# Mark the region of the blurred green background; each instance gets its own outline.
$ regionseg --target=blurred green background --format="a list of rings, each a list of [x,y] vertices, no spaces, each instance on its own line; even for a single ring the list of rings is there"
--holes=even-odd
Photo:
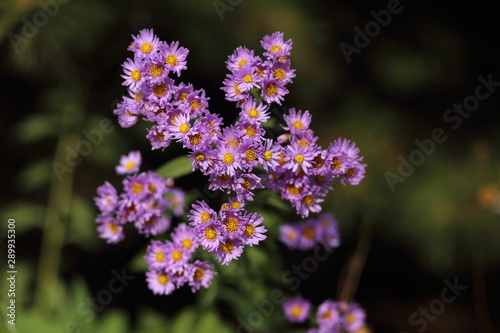
[[[339,294],[346,266],[355,251],[361,263],[367,260],[354,296],[367,311],[368,330],[375,332],[415,332],[423,326],[410,323],[409,317],[441,296],[445,279],[463,284],[468,288],[426,326],[426,332],[489,332],[500,331],[500,245],[500,180],[499,123],[500,89],[491,93],[456,129],[443,118],[447,110],[475,93],[479,76],[499,81],[499,2],[402,1],[400,13],[392,15],[391,21],[347,62],[339,45],[344,42],[354,46],[355,26],[364,31],[366,23],[375,20],[370,12],[386,9],[389,1],[301,1],[295,0],[139,1],[69,0],[61,1],[1,0],[0,24],[1,116],[1,244],[4,251],[7,218],[16,218],[17,290],[17,326],[6,324],[7,285],[2,277],[0,296],[2,332],[236,332],[238,327],[276,288],[291,297],[296,294],[280,276],[312,254],[289,251],[276,241],[279,223],[298,220],[292,211],[265,197],[252,206],[266,216],[269,238],[260,246],[246,251],[240,261],[220,270],[211,287],[194,295],[183,289],[169,296],[153,296],[144,282],[142,258],[147,241],[132,232],[118,245],[107,245],[97,237],[94,220],[97,211],[92,201],[96,188],[107,179],[118,187],[121,180],[113,172],[120,155],[139,149],[143,153],[143,170],[156,168],[184,152],[174,145],[163,152],[151,151],[143,123],[131,129],[120,129],[111,110],[126,90],[121,84],[121,64],[129,55],[126,49],[133,34],[144,28],[152,28],[162,41],[178,41],[190,50],[187,69],[180,78],[208,91],[210,109],[231,122],[237,115],[233,104],[226,101],[220,87],[226,74],[225,61],[237,46],[244,45],[260,53],[259,39],[278,30],[293,40],[292,65],[297,74],[283,105],[308,110],[313,114],[313,125],[324,147],[340,136],[356,141],[368,166],[365,180],[357,187],[337,186],[324,203],[324,210],[332,210],[339,220],[342,244],[301,286],[301,293],[316,305]],[[397,175],[401,157],[407,160],[418,147],[414,141],[430,139],[435,128],[441,128],[447,137],[419,166],[391,187],[386,180],[387,172]],[[99,129],[104,118],[115,125],[74,168],[54,171],[53,162],[63,163],[87,131]],[[293,327],[285,322],[277,305],[252,332],[305,332],[306,326]],[[133,277],[122,290],[91,311],[92,298],[104,297],[110,280],[124,270]],[[191,193],[203,192],[204,177],[196,174],[177,178],[177,184]],[[1,277],[7,269],[3,257],[0,261]]]

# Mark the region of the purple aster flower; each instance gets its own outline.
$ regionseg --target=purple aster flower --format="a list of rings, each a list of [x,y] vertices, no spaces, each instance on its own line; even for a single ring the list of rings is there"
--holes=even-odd
[[[191,257],[193,251],[187,251],[183,245],[178,243],[167,242],[165,248],[165,258],[167,265],[167,272],[176,273],[182,273],[186,266],[188,261]]]
[[[193,151],[188,154],[188,156],[192,166],[192,170],[200,169],[202,172],[206,172],[213,163],[215,157],[214,150],[209,146],[201,150]]]
[[[187,133],[182,138],[183,146],[191,150],[201,150],[205,148],[211,141],[210,134],[211,127],[199,121],[196,121]]]
[[[307,147],[301,146],[297,143],[293,143],[288,146],[285,152],[285,159],[286,163],[284,167],[289,169],[294,172],[298,172],[301,168],[306,174],[308,171],[308,169],[312,167],[312,161],[316,153],[312,147]]]
[[[322,235],[320,227],[315,220],[309,219],[311,220],[306,220],[301,223],[299,229],[299,236],[298,247],[303,250],[308,250],[313,248],[321,239]]]
[[[148,284],[148,288],[153,291],[154,294],[164,295],[168,295],[172,293],[175,289],[175,285],[172,281],[172,276],[168,274],[162,270],[155,270],[151,269],[146,272],[146,280]]]
[[[354,332],[358,330],[365,325],[366,312],[357,304],[353,303],[346,304],[341,302],[340,307],[343,311],[341,319],[342,326],[349,332]]]
[[[259,58],[254,56],[254,51],[250,50],[245,47],[238,47],[233,54],[228,57],[228,61],[226,61],[227,67],[230,71],[238,70],[242,68],[249,67],[253,66],[255,62],[259,60]]]
[[[346,173],[342,176],[341,182],[344,186],[346,182],[352,185],[358,185],[359,183],[364,177],[366,165],[367,164],[355,163],[347,169]]]
[[[132,91],[137,91],[144,82],[144,78],[142,74],[143,68],[143,63],[137,59],[127,59],[122,66],[125,73],[121,76],[124,80],[123,85],[128,86]]]
[[[221,131],[221,127],[223,124],[223,119],[216,114],[212,114],[207,111],[203,117],[199,119],[200,122],[209,126],[210,126],[210,130],[209,134],[211,137],[212,141],[218,137],[220,135]]]
[[[180,114],[172,120],[172,122],[169,128],[172,137],[178,140],[183,140],[183,139],[191,128],[190,118],[189,115],[184,114]]]
[[[340,244],[340,238],[337,226],[337,222],[335,218],[331,212],[327,212],[318,216],[317,221],[318,226],[321,234],[321,241],[325,246],[332,247],[338,247]]]
[[[127,155],[122,155],[120,159],[120,162],[118,166],[116,166],[116,173],[120,175],[129,174],[133,173],[138,172],[142,161],[141,155],[139,151],[132,151]]]
[[[192,227],[191,227],[183,223],[177,226],[171,236],[174,243],[180,245],[185,251],[189,253],[193,253],[197,249],[198,245],[197,241],[195,239],[195,234]]]
[[[123,181],[124,192],[123,197],[134,200],[141,200],[145,198],[148,194],[148,180],[145,173],[139,173],[141,174],[128,175]],[[117,171],[118,173],[118,168]]]
[[[213,265],[206,261],[202,261],[196,260],[190,267],[190,273],[188,283],[191,288],[191,292],[195,292],[201,287],[207,288],[210,286],[212,278],[217,274],[213,269]]]
[[[246,92],[252,89],[260,86],[261,78],[255,71],[255,68],[251,66],[246,66],[236,71],[228,77],[233,81],[239,83],[238,87],[242,92]]]
[[[162,198],[165,193],[166,189],[166,182],[164,178],[157,174],[151,171],[147,171],[146,173],[145,171],[145,184],[148,195],[152,198],[158,200]]]
[[[234,147],[233,145],[224,145],[219,147],[219,152],[217,153],[217,157],[220,162],[219,164],[221,168],[221,173],[227,174],[229,176],[235,175],[236,171],[241,168],[241,162],[244,156],[238,147]]]
[[[253,201],[253,189],[260,189],[264,187],[261,183],[261,178],[252,173],[243,173],[238,176],[236,181],[234,185],[234,190],[236,193],[238,199],[242,201]]]
[[[218,249],[222,243],[223,239],[223,235],[225,227],[221,223],[217,221],[212,221],[214,222],[209,222],[203,225],[198,225],[200,226],[195,227],[196,239],[203,248],[212,252]]]
[[[111,244],[115,244],[119,242],[124,239],[123,226],[116,220],[110,216],[100,216],[95,220],[98,224],[97,229],[100,238],[104,239],[107,243]]]
[[[244,223],[244,230],[241,239],[244,245],[248,245],[250,246],[257,245],[261,241],[267,238],[265,234],[267,231],[265,227],[259,224],[263,223],[264,218],[260,215],[256,213],[252,213],[245,216]]]
[[[231,239],[227,238],[221,242],[217,249],[215,253],[216,255],[216,259],[223,265],[228,265],[230,261],[239,257],[243,251],[243,246],[239,240],[240,239]]]
[[[223,213],[221,217],[222,221],[224,233],[224,237],[231,239],[239,238],[242,236],[244,229],[244,223],[246,222],[242,216],[237,212],[232,211],[228,211]]]
[[[207,111],[209,98],[210,97],[206,97],[206,92],[202,89],[196,91],[189,95],[186,99],[185,108],[185,112],[189,114],[192,119],[198,116],[202,115]]]
[[[183,107],[186,105],[188,97],[195,92],[192,84],[186,84],[182,82],[176,87],[175,88],[175,92],[173,98],[174,102],[172,103],[177,106]]]
[[[261,123],[245,120],[244,118],[240,118],[236,123],[236,130],[239,136],[241,136],[243,140],[248,140],[251,142],[255,143],[260,141],[265,132],[263,128]]]
[[[196,227],[207,224],[209,222],[217,220],[217,213],[211,208],[203,201],[196,201],[196,203],[192,204],[192,210],[189,212],[191,213],[188,217],[191,226]]]
[[[283,310],[285,314],[286,319],[293,323],[302,323],[308,319],[311,306],[311,303],[299,296],[297,297],[286,300],[283,304]]]
[[[262,153],[259,157],[259,161],[263,168],[267,171],[274,171],[279,164],[278,161],[278,154],[283,151],[283,147],[277,144],[271,139],[264,139],[262,145],[262,150],[261,148]]]
[[[317,320],[321,328],[327,328],[332,329],[340,323],[340,315],[337,303],[331,300],[326,300],[318,307],[317,316]]]
[[[286,224],[279,227],[280,235],[280,241],[282,242],[290,248],[297,248],[299,243],[300,232],[296,226],[290,224]]]
[[[257,105],[257,100],[250,98],[240,106],[242,111],[240,112],[240,116],[247,121],[254,122],[259,122],[264,123],[269,119],[268,106],[261,104]]]
[[[346,155],[351,159],[355,161],[361,161],[361,159],[359,159],[359,148],[356,147],[355,143],[354,143],[349,140],[340,138],[331,143],[329,149],[329,150],[334,153],[342,153]]]
[[[284,62],[276,62],[271,66],[266,71],[270,79],[275,80],[279,82],[282,82],[284,85],[292,82],[292,78],[296,76],[294,72],[296,71],[294,69],[290,69],[290,62],[291,61],[287,60]]]
[[[112,213],[116,208],[118,201],[117,191],[107,180],[104,184],[98,187],[97,192],[98,196],[93,198],[96,204],[102,213]]]
[[[318,204],[325,200],[320,197],[325,195],[316,190],[312,189],[313,190],[305,191],[301,194],[303,194],[299,200],[292,202],[296,208],[298,214],[306,218],[309,214],[309,212],[319,212],[323,208]]]
[[[170,131],[166,125],[154,125],[148,130],[148,134],[146,137],[150,140],[152,147],[152,149],[164,149],[170,145],[171,139]]]
[[[167,69],[174,72],[179,76],[181,71],[187,68],[187,63],[186,59],[189,52],[189,50],[183,47],[179,47],[179,42],[175,41],[170,44],[164,43],[160,46],[160,55],[165,63]]]
[[[118,120],[119,124],[122,128],[126,128],[134,126],[137,122],[139,117],[140,112],[138,108],[137,104],[132,98],[124,97],[123,101],[117,104],[117,106],[113,113],[118,116]]]
[[[132,51],[141,58],[149,57],[157,51],[160,44],[158,37],[154,33],[152,29],[151,30],[143,29],[137,36],[133,36],[133,41],[128,50]]]
[[[302,112],[301,110],[296,111],[295,108],[289,108],[288,115],[284,114],[283,116],[287,126],[283,126],[284,129],[289,131],[293,134],[299,134],[308,129],[310,125],[312,118],[309,112],[307,111]]]
[[[151,269],[156,270],[163,270],[167,268],[167,260],[166,256],[167,252],[167,247],[165,243],[158,241],[152,240],[150,244],[147,248],[145,260],[148,264]]]
[[[262,97],[266,103],[270,104],[270,103],[274,102],[280,105],[284,98],[284,97],[289,91],[284,87],[281,81],[270,80],[272,81],[266,81],[263,85],[261,93]]]
[[[158,235],[164,232],[169,228],[171,223],[170,218],[166,217],[166,216],[154,214],[150,212],[146,212],[136,219],[135,223],[134,223],[139,233],[144,234],[149,237],[149,236],[153,236]]]
[[[152,60],[146,62],[143,67],[143,75],[149,86],[152,86],[164,83],[166,78],[167,78],[168,72],[166,68],[164,63],[158,60]]]
[[[221,88],[225,93],[225,99],[229,101],[233,101],[238,102],[242,100],[244,101],[245,100],[250,97],[250,95],[248,91],[243,91],[240,87],[240,83],[235,81],[228,78],[223,81],[224,86]]]
[[[284,34],[280,32],[276,32],[272,34],[264,36],[261,42],[261,46],[265,49],[264,56],[272,58],[286,57],[290,56],[290,52],[292,48],[292,40],[284,41]]]

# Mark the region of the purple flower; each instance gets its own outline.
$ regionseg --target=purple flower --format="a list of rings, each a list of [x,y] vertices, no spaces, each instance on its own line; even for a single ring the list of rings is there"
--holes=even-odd
[[[366,164],[356,163],[347,169],[346,173],[342,176],[341,183],[345,185],[345,183],[349,183],[351,185],[358,185],[359,183],[364,177],[365,172]]]
[[[137,105],[136,101],[128,97],[124,97],[123,101],[117,104],[117,106],[113,113],[118,116],[118,121],[120,126],[124,128],[132,127],[137,123],[140,112]]]
[[[186,59],[189,52],[189,50],[183,47],[179,47],[179,42],[172,42],[170,45],[163,43],[160,48],[160,55],[162,59],[165,63],[167,69],[174,72],[179,76],[181,71],[187,68],[187,63]]]
[[[155,270],[151,269],[146,272],[146,280],[148,284],[148,288],[153,291],[154,294],[167,295],[171,293],[175,290],[175,286],[172,280],[172,276],[168,274],[162,270]]]
[[[332,329],[340,323],[340,315],[337,303],[331,300],[326,300],[318,307],[317,316],[317,320],[319,324],[320,328],[327,328]]]
[[[198,247],[198,243],[195,239],[195,234],[192,227],[190,227],[183,223],[177,226],[174,230],[171,236],[174,243],[180,245],[185,251],[189,253],[193,253]]]
[[[185,192],[178,188],[172,187],[168,189],[169,205],[173,210],[173,215],[178,217],[182,215],[184,213],[185,197]]]
[[[298,247],[299,241],[299,235],[300,237],[299,231],[297,227],[293,225],[287,224],[288,225],[283,225],[279,227],[280,234],[280,238],[281,242],[282,242],[290,248],[294,248]]]
[[[167,251],[167,247],[165,243],[158,241],[152,240],[150,244],[147,248],[147,251],[145,259],[151,269],[158,270],[163,270],[167,268],[167,260],[166,255]]]
[[[171,223],[170,218],[167,218],[166,216],[154,214],[150,212],[147,212],[143,214],[136,220],[135,225],[139,233],[144,234],[147,236],[151,236],[158,235],[164,232],[169,228]]]
[[[167,271],[173,273],[178,273],[183,272],[186,266],[188,261],[191,257],[193,251],[186,250],[183,244],[167,242],[165,249],[165,259],[167,263]]]
[[[140,166],[142,162],[142,160],[141,155],[139,151],[131,151],[128,155],[124,155],[120,158],[120,162],[118,166],[116,166],[116,170],[117,174],[121,175],[134,173],[139,171]]]
[[[240,256],[243,251],[243,246],[239,240],[240,239],[231,239],[227,238],[220,243],[215,253],[216,255],[216,259],[223,265],[228,265],[230,261],[236,259]]]
[[[255,62],[259,60],[258,57],[254,57],[254,51],[250,50],[245,47],[238,47],[233,54],[228,57],[228,61],[226,63],[227,67],[230,71],[234,71],[245,67],[249,67],[253,66]]]
[[[301,224],[299,229],[300,235],[298,245],[299,248],[303,250],[308,250],[313,248],[321,239],[321,230],[315,220],[311,219],[305,221]]]
[[[240,116],[247,121],[254,122],[258,122],[265,123],[269,118],[268,107],[263,104],[257,105],[257,100],[250,98],[241,105],[241,109]]]
[[[284,34],[280,32],[276,32],[272,34],[264,36],[261,42],[262,47],[267,51],[263,54],[265,56],[273,58],[286,57],[290,56],[290,52],[292,48],[292,40],[285,41],[283,40]]]
[[[102,213],[112,213],[116,209],[118,201],[117,191],[107,180],[104,184],[98,187],[97,192],[98,196],[93,198],[96,204]]]
[[[220,246],[223,240],[224,229],[225,227],[219,221],[216,221],[201,225],[195,228],[196,239],[204,249],[212,252],[217,250]]]
[[[354,332],[358,330],[365,325],[366,312],[357,304],[355,303],[344,304],[346,303],[341,303],[340,306],[343,310],[341,321],[343,327],[349,332]]]
[[[217,274],[213,269],[213,265],[206,261],[201,261],[197,260],[190,266],[188,283],[191,288],[191,292],[195,292],[202,286],[207,289],[210,286],[212,278]]]
[[[302,323],[308,319],[311,306],[311,303],[299,296],[294,298],[289,299],[283,303],[283,308],[285,315],[286,319],[293,323]]]
[[[154,125],[148,130],[148,134],[146,137],[150,140],[152,147],[152,149],[164,149],[170,145],[171,139],[170,131],[166,125]]]
[[[302,133],[308,129],[310,125],[312,118],[310,114],[307,110],[303,112],[300,110],[296,111],[295,108],[289,108],[288,115],[286,114],[283,115],[287,126],[283,126],[284,129],[291,132],[293,135]]]
[[[280,81],[271,80],[264,83],[261,94],[265,102],[270,104],[270,103],[274,102],[280,105],[283,100],[285,95],[289,92],[284,86],[282,82]]]
[[[299,168],[303,170],[306,174],[308,171],[308,169],[312,167],[312,161],[315,156],[315,152],[312,147],[305,146],[305,147],[298,144],[290,144],[285,152],[285,158],[286,164],[283,166],[294,172],[298,172]]]
[[[157,38],[152,29],[151,30],[143,29],[137,36],[133,36],[133,42],[128,48],[141,58],[144,58],[150,56],[156,52],[160,44],[158,37]]]
[[[254,68],[250,66],[247,66],[235,71],[233,75],[229,75],[229,78],[233,81],[239,83],[238,88],[243,92],[249,91],[254,88],[259,86],[261,79],[261,77],[256,73]]]
[[[287,84],[292,82],[292,78],[296,76],[294,72],[296,71],[294,69],[290,69],[290,62],[291,61],[287,60],[284,62],[276,62],[271,66],[268,68],[267,73],[270,79],[275,80],[284,84]]]
[[[267,231],[264,226],[260,225],[264,219],[263,217],[256,213],[252,213],[245,216],[243,234],[241,238],[243,244],[251,246],[256,245],[261,241],[267,238],[265,234]]]
[[[120,223],[110,216],[101,216],[96,219],[96,221],[98,224],[97,230],[100,238],[104,239],[107,243],[111,244],[115,244],[121,241],[124,237],[123,228]]]
[[[208,222],[215,221],[217,217],[217,213],[211,208],[203,201],[198,201],[192,205],[192,210],[190,211],[191,215],[187,215],[190,222],[190,226],[197,227],[207,224]]]
[[[132,91],[137,91],[144,82],[144,78],[142,74],[143,66],[142,62],[137,59],[127,59],[122,65],[124,72],[122,76],[125,80],[122,85],[128,86]]]

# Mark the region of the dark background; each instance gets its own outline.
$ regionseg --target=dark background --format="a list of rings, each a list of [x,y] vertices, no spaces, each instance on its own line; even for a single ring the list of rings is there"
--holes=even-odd
[[[380,332],[479,332],[499,332],[500,224],[499,119],[500,91],[495,91],[455,129],[443,117],[446,111],[476,92],[480,76],[499,82],[499,2],[489,1],[402,1],[399,13],[347,62],[339,45],[343,42],[355,46],[356,27],[362,30],[374,19],[372,13],[387,9],[388,1],[214,1],[128,1],[70,0],[65,3],[3,0],[0,23],[1,117],[0,121],[2,168],[0,175],[2,224],[9,218],[16,218],[18,281],[18,332],[116,332],[236,332],[239,318],[246,318],[277,288],[289,296],[296,295],[280,276],[312,254],[288,250],[276,241],[278,224],[299,219],[290,211],[284,211],[258,200],[253,208],[264,210],[270,231],[268,240],[228,267],[221,267],[212,287],[194,295],[186,288],[167,296],[153,296],[144,283],[142,259],[147,241],[129,230],[125,242],[108,246],[96,236],[94,219],[97,212],[92,201],[96,188],[107,180],[118,186],[121,180],[113,171],[121,155],[140,149],[144,160],[142,170],[154,169],[184,152],[176,144],[162,152],[149,149],[144,122],[131,129],[120,129],[111,110],[127,89],[121,85],[122,62],[131,55],[126,50],[132,35],[151,27],[162,41],[177,41],[190,50],[187,69],[180,79],[208,92],[211,112],[220,113],[228,124],[238,115],[233,103],[227,102],[220,88],[227,72],[224,62],[237,46],[244,45],[261,54],[259,41],[265,34],[280,31],[293,40],[292,63],[297,75],[283,106],[309,110],[313,116],[312,126],[324,147],[340,136],[356,141],[368,165],[365,179],[358,187],[337,186],[322,206],[338,217],[343,244],[300,285],[300,293],[316,306],[326,299],[340,296],[345,268],[356,251],[355,262],[366,263],[353,297],[367,310],[367,331]],[[116,127],[74,168],[63,174],[61,182],[55,174],[52,162],[63,162],[88,130],[98,129],[101,119],[110,119]],[[401,162],[418,148],[414,140],[429,140],[434,129],[441,128],[447,137],[392,191],[386,180],[387,171],[396,175]],[[409,317],[440,297],[447,279],[468,287],[425,327],[409,322]],[[97,295],[123,266],[136,277],[90,320],[86,299]],[[256,332],[305,331],[306,326],[293,327],[284,321],[279,308],[252,329]],[[177,179],[177,184],[190,193],[204,192],[205,178],[197,173]],[[3,289],[0,297],[2,309],[8,300]],[[222,200],[213,198],[214,207]]]

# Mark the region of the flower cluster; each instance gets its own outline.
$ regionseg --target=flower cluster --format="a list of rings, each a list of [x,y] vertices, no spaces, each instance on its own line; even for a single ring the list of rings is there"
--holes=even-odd
[[[332,188],[333,179],[340,177],[342,184],[357,185],[364,176],[366,165],[361,163],[363,157],[359,156],[359,149],[351,141],[340,138],[329,145],[328,149],[324,149],[315,143],[318,139],[314,134],[313,130],[309,128],[312,118],[309,112],[291,108],[284,116],[286,124],[283,128],[290,132],[280,137],[280,141],[288,144],[284,146],[280,146],[276,151],[279,156],[278,164],[269,169],[266,186],[281,193],[282,198],[288,200],[302,217],[307,217],[310,212],[318,212],[322,210],[320,204],[326,195]]]
[[[308,333],[330,333],[353,332],[357,331],[365,325],[365,321],[366,315],[364,310],[356,303],[338,302],[328,299],[319,305],[316,316],[318,327],[307,330]],[[295,298],[290,299],[283,303],[283,309],[286,319],[293,323],[304,323],[309,317],[311,303],[299,296]]]
[[[332,213],[327,212],[320,215],[316,218],[311,218],[298,223],[286,224],[280,226],[280,240],[290,248],[292,249],[297,248],[301,250],[309,250],[314,248],[318,243],[328,248],[334,248],[340,246],[340,238],[337,227],[337,222]]]
[[[213,269],[213,265],[206,261],[198,261],[190,262],[193,254],[199,246],[199,244],[194,237],[193,228],[183,223],[175,228],[171,235],[172,241],[168,241],[162,242],[153,240],[147,249],[146,260],[149,266],[146,276],[148,287],[152,290],[154,294],[168,295],[176,289],[186,284],[190,286],[192,292],[196,292],[201,286],[208,288],[213,277],[217,273]]]
[[[264,61],[258,56],[254,56],[254,50],[250,50],[245,47],[238,47],[226,63],[228,68],[231,72],[224,81],[222,89],[225,91],[227,100],[237,102],[241,104],[252,99],[251,89],[259,89],[262,97],[265,102],[269,104],[275,102],[280,105],[288,91],[285,86],[293,80],[295,70],[290,68],[290,60],[287,58],[291,55],[292,44],[292,40],[284,41],[284,33],[276,32],[269,36],[265,36],[261,42],[261,46],[265,49],[264,56],[266,57]]]
[[[217,260],[222,264],[227,264],[232,260],[238,258],[246,245],[251,246],[256,245],[262,240],[266,238],[264,234],[267,230],[261,225],[263,217],[255,213],[247,213],[243,208],[243,204],[235,199],[231,199],[229,203],[223,205],[218,214],[204,202],[200,201],[196,202],[192,207],[191,213],[188,217],[191,225],[194,229],[195,239],[200,244],[202,248],[215,255]]]
[[[133,223],[139,233],[149,236],[159,235],[167,230],[171,225],[170,217],[165,215],[166,210],[171,210],[174,216],[179,216],[183,214],[184,201],[185,193],[180,189],[173,187],[173,180],[166,180],[152,171],[137,173],[141,163],[141,156],[139,152],[132,152],[126,156],[122,156],[120,163],[116,168],[117,174],[128,174],[123,181],[123,193],[118,195],[116,188],[107,181],[97,189],[97,195],[94,199],[100,213],[96,219],[98,225],[97,229],[101,238],[105,239],[109,243],[119,243],[124,237],[123,226],[128,222]]]

